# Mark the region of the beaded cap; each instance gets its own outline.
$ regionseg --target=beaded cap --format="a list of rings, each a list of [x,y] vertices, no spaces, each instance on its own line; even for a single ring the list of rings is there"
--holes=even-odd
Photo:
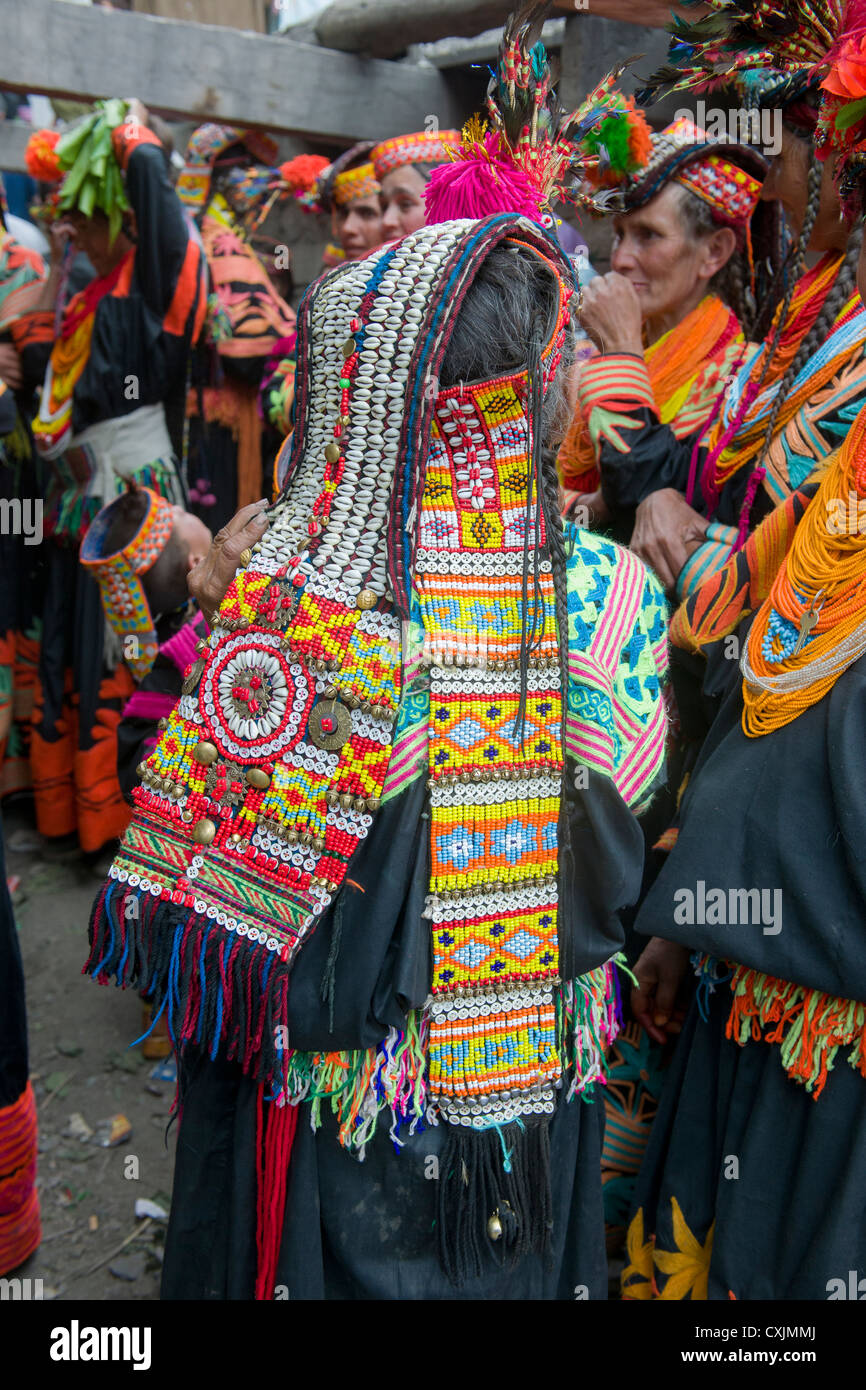
[[[646,205],[671,181],[681,184],[709,204],[717,218],[734,226],[747,224],[757,205],[768,164],[758,150],[710,135],[689,119],[679,118],[659,133],[651,135],[651,154],[643,166],[623,178],[614,189],[601,189],[582,198],[583,204],[606,214],[635,210]]]
[[[381,179],[392,170],[416,163],[429,164],[441,164],[449,161],[460,144],[460,132],[455,130],[415,132],[390,138],[377,144],[370,153],[377,179]]]
[[[363,199],[379,196],[380,188],[372,163],[366,163],[341,172],[335,177],[333,185],[333,199],[336,206],[346,206]]]
[[[168,542],[173,528],[172,504],[150,488],[139,488],[147,500],[147,510],[138,531],[122,549],[111,554],[105,554],[105,541],[121,499],[117,499],[99,511],[86,532],[80,551],[80,562],[99,583],[104,612],[111,629],[122,638],[135,638],[134,642],[124,641],[124,659],[138,681],[150,671],[159,650],[151,613],[141,578],[154,564]]]

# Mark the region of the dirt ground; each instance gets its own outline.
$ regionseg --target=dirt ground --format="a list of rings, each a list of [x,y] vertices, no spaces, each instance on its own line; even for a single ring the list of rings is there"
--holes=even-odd
[[[142,1004],[134,991],[96,985],[80,972],[87,957],[87,923],[102,876],[75,851],[62,854],[39,844],[27,803],[6,804],[3,819],[7,864],[25,971],[32,1080],[39,1116],[39,1186],[43,1234],[40,1250],[16,1272],[21,1278],[42,1279],[44,1299],[149,1300],[158,1298],[165,1219],[170,1204],[176,1126],[166,1134],[175,1093],[173,1065],[144,1060],[140,1049],[127,1046],[142,1033]],[[142,1199],[155,1204],[152,1216],[136,1216],[136,1202]],[[112,1121],[115,1143],[106,1148]]]

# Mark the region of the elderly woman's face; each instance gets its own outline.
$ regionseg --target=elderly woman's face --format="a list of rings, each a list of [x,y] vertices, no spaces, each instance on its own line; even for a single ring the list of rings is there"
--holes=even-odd
[[[696,238],[687,231],[680,209],[681,193],[678,185],[669,184],[644,207],[614,218],[614,237],[610,268],[629,280],[638,296],[644,321],[662,316],[677,316],[685,305],[691,308],[694,297],[707,283],[709,238]]]

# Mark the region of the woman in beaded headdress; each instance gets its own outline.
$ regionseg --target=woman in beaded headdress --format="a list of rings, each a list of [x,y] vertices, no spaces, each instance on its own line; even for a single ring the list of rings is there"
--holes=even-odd
[[[660,423],[678,439],[700,437],[718,416],[730,374],[742,363],[748,351],[743,333],[754,319],[749,286],[754,274],[751,225],[767,166],[759,152],[735,142],[713,139],[689,120],[679,119],[648,141],[641,159],[625,170],[616,157],[626,143],[618,128],[635,119],[624,98],[622,107],[583,142],[596,156],[586,175],[581,201],[595,211],[613,215],[612,272],[593,281],[584,297],[580,322],[597,347],[597,356],[580,372],[578,406],[558,458],[567,507],[588,507],[595,524],[612,523],[616,534],[628,541],[634,526],[634,507],[608,507],[620,474],[641,479],[646,450],[653,446]]]
[[[283,495],[265,519],[239,514],[193,579],[213,629],[135,795],[138,814],[93,913],[91,970],[98,978],[151,979],[181,1052],[182,1119],[163,1288],[165,1297],[544,1297],[605,1296],[600,1166],[600,1107],[582,1104],[603,1078],[603,1046],[616,1030],[612,958],[622,938],[616,915],[640,885],[641,837],[633,812],[651,794],[662,765],[665,722],[658,689],[665,662],[665,605],[657,584],[626,551],[561,523],[553,458],[571,339],[571,265],[536,221],[512,213],[432,225],[315,283],[300,309],[296,417]]]
[[[764,521],[712,584],[703,584],[671,626],[677,699],[694,723],[718,710],[681,802],[678,837],[637,919],[637,930],[652,937],[637,965],[633,1006],[651,1026],[666,1027],[680,980],[693,968],[699,995],[683,1025],[638,1183],[623,1281],[625,1298],[842,1299],[852,1297],[866,1263],[864,1088],[866,1076],[866,983],[862,937],[866,891],[862,871],[866,811],[860,775],[866,636],[866,412],[862,408],[840,448],[831,452],[811,501],[793,498]],[[862,56],[866,28],[853,12],[824,62],[819,148],[832,164],[849,217],[862,210],[866,167]],[[704,681],[696,700],[690,689],[696,657],[704,658]],[[866,252],[860,251],[857,285],[866,294]]]
[[[137,817],[95,914],[92,968],[99,975],[151,972],[182,1054],[183,1114],[164,1289],[166,1296],[251,1296],[256,1279],[254,1230],[229,1259],[229,1234],[259,1179],[259,1296],[285,1284],[292,1296],[570,1296],[576,1283],[603,1296],[598,1107],[564,1103],[566,1091],[588,1097],[601,1072],[600,1042],[614,1031],[610,959],[620,938],[615,915],[640,882],[640,837],[628,807],[646,798],[662,761],[664,726],[658,687],[664,660],[664,605],[658,588],[625,552],[559,526],[549,430],[568,333],[567,262],[529,221],[508,217],[433,227],[322,282],[301,313],[297,415],[290,482],[255,553],[236,553],[260,528],[225,538],[204,576],[206,609],[241,564],[214,619],[214,632],[135,794]],[[570,667],[567,722],[560,683],[567,634],[554,615],[567,613]],[[328,456],[328,400],[339,415],[336,458]],[[237,1155],[230,1171],[207,1157],[227,1142]],[[137,944],[126,956],[113,921]],[[459,313],[443,289],[459,283]],[[529,369],[514,343],[530,342]],[[404,347],[387,340],[395,322]]]
[[[653,76],[651,90],[699,91],[731,86],[748,109],[762,107],[781,117],[782,149],[773,161],[761,198],[782,205],[794,239],[770,303],[783,296],[770,327],[756,334],[760,346],[738,371],[716,422],[703,439],[678,439],[664,425],[648,434],[638,469],[623,468],[621,455],[603,475],[610,506],[638,508],[633,546],[682,597],[717,570],[763,516],[801,489],[850,424],[866,393],[866,317],[854,283],[863,224],[840,206],[831,162],[821,163],[816,152],[820,100],[818,66],[827,53],[827,36],[840,31],[845,0],[822,0],[805,6],[786,0],[748,4],[711,0],[712,13],[693,27],[677,22],[669,66]],[[806,270],[806,256],[821,253],[818,262]]]

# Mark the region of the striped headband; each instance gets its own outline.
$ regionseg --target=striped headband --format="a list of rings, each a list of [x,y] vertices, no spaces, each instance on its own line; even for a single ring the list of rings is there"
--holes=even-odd
[[[373,164],[366,163],[338,173],[333,184],[333,201],[338,206],[345,206],[363,199],[377,196],[380,191],[380,185],[376,177]]]
[[[394,137],[375,145],[371,155],[377,177],[380,181],[385,174],[402,167],[416,163],[427,164],[442,164],[451,161],[461,144],[460,132],[455,130],[429,132],[423,131]]]

